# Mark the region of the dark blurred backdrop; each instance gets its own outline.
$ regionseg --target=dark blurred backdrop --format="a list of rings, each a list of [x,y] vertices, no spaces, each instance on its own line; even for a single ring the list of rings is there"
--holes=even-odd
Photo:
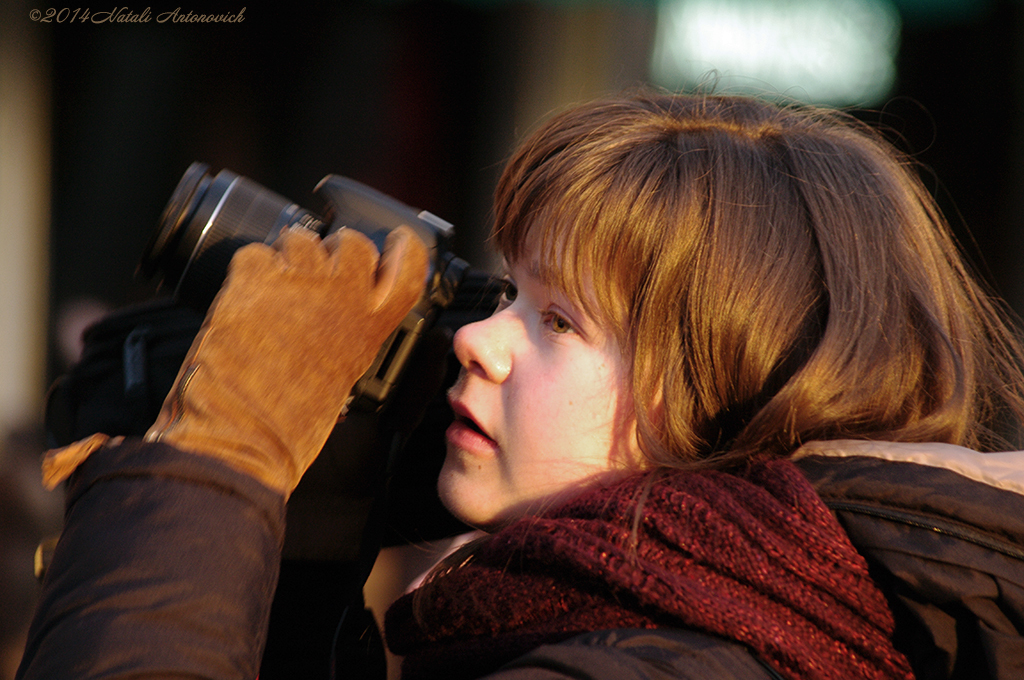
[[[243,22],[234,24],[55,24],[30,26],[46,31],[52,74],[52,191],[50,309],[54,315],[70,300],[87,296],[115,305],[140,294],[133,280],[134,267],[163,206],[184,169],[194,160],[232,169],[310,207],[310,190],[325,173],[346,174],[456,223],[459,252],[483,268],[492,264],[479,243],[488,226],[490,193],[503,160],[518,137],[542,115],[566,102],[646,82],[656,14],[654,2],[350,1],[339,3],[297,2],[245,8]],[[996,287],[1018,304],[1017,260],[1021,186],[1021,7],[1016,0],[903,0],[897,84],[879,108],[881,122],[906,138],[903,145],[934,171],[937,180],[929,180],[954,223],[968,225],[976,245],[960,230],[971,256]],[[243,3],[210,2],[181,11],[238,12]],[[50,351],[49,376],[61,367]]]

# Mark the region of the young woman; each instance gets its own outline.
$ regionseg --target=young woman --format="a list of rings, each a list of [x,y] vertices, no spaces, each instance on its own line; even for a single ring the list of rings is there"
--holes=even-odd
[[[741,643],[785,677],[907,677],[907,664],[888,642],[893,623],[859,556],[787,457],[808,441],[845,439],[951,443],[993,450],[1003,445],[996,430],[1022,415],[1021,349],[993,302],[969,275],[933,202],[902,157],[876,134],[841,114],[772,105],[754,98],[642,95],[587,104],[555,117],[523,143],[498,184],[494,241],[508,263],[507,289],[493,317],[461,329],[454,339],[463,374],[449,396],[456,415],[438,488],[447,507],[469,523],[497,532],[392,611],[386,633],[411,675],[464,665],[469,677],[538,646],[590,630],[670,627],[700,630]]]
[[[453,343],[463,373],[449,395],[454,414],[438,492],[454,515],[491,533],[438,568],[424,587],[396,603],[387,617],[387,643],[405,658],[406,677],[667,677],[908,678],[911,666],[892,644],[893,618],[864,561],[789,456],[808,441],[845,439],[956,444],[990,450],[1001,447],[1000,431],[1024,417],[1022,350],[998,308],[968,273],[936,207],[903,158],[872,131],[842,115],[743,98],[642,93],[581,106],[555,117],[526,141],[509,163],[497,190],[494,241],[508,265],[505,289],[494,316],[458,330]],[[96,439],[49,456],[51,482],[78,468],[71,480],[68,521],[23,662],[22,677],[105,676],[113,667],[143,678],[176,671],[198,677],[251,677],[258,666],[280,540],[282,503],[323,444],[342,401],[378,344],[415,298],[424,260],[413,239],[397,235],[377,268],[375,253],[351,233],[320,245],[301,233],[289,233],[273,248],[243,248],[147,442]],[[94,548],[102,518],[116,518],[117,539]],[[194,517],[217,517],[199,532]]]

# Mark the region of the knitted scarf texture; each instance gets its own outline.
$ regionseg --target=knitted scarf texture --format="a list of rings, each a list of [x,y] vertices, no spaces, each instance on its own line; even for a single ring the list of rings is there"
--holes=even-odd
[[[421,592],[404,596],[387,612],[386,637],[391,651],[404,656],[403,677],[477,677],[542,644],[558,642],[586,632],[605,629],[674,627],[696,629],[741,643],[787,678],[913,678],[908,663],[891,645],[893,621],[886,602],[869,577],[866,564],[799,470],[786,459],[754,464],[742,476],[716,472],[678,472],[636,476],[608,488],[594,489],[541,516],[524,518],[487,538],[463,564],[434,575]],[[636,508],[642,497],[643,507],[637,524]]]

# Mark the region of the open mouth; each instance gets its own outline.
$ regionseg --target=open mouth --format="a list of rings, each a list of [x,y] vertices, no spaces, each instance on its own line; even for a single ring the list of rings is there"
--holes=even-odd
[[[457,402],[453,402],[454,417],[452,424],[446,431],[446,441],[448,446],[461,452],[461,455],[477,456],[485,458],[496,456],[500,446],[468,413],[468,409]]]
[[[450,390],[448,398],[454,416],[453,425],[459,425],[465,434],[473,433],[477,435],[477,438],[471,437],[470,439],[476,440],[479,445],[480,439],[488,441],[490,446],[495,445],[495,441],[491,436],[472,416],[469,408],[458,398],[453,395]]]
[[[455,419],[459,422],[465,425],[475,432],[485,437],[490,438],[480,427],[477,423],[470,418],[466,416],[456,414]]]

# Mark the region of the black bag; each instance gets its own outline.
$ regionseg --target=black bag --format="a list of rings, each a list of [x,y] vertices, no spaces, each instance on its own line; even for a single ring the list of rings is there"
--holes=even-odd
[[[111,435],[142,436],[153,423],[203,320],[202,314],[167,299],[157,299],[143,304],[127,307],[109,314],[87,329],[83,337],[84,349],[80,361],[52,385],[47,398],[45,421],[48,447],[64,446],[97,432]]]

